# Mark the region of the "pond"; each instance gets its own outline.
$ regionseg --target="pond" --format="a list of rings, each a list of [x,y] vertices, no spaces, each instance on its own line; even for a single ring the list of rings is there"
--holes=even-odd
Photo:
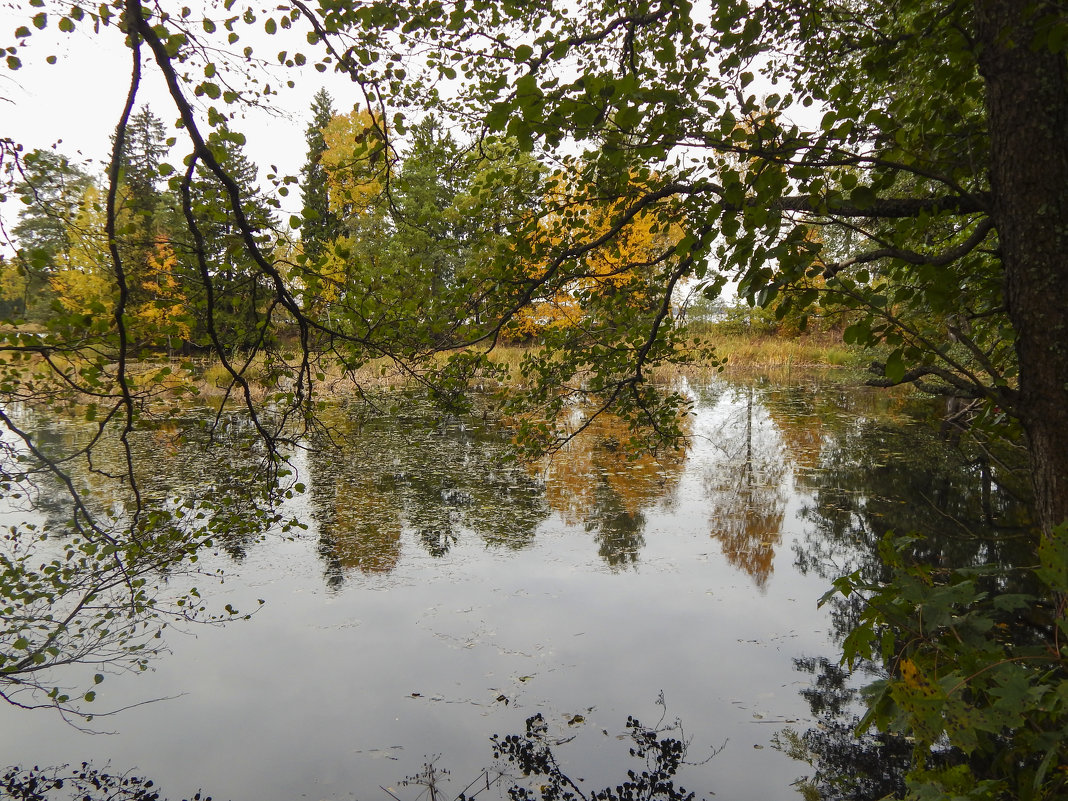
[[[198,585],[210,602],[247,609],[266,602],[249,620],[169,629],[168,650],[145,674],[108,676],[97,703],[121,713],[93,719],[90,733],[65,723],[54,713],[0,706],[0,763],[29,765],[92,762],[151,777],[172,800],[203,790],[218,800],[415,798],[426,788],[401,782],[432,764],[444,797],[453,798],[493,764],[490,735],[521,732],[528,716],[544,716],[564,770],[590,791],[620,782],[629,767],[625,724],[631,715],[648,724],[680,722],[690,749],[682,783],[700,796],[737,800],[798,798],[795,780],[812,769],[782,752],[781,743],[820,724],[811,704],[815,665],[835,662],[852,613],[849,604],[816,605],[834,577],[852,570],[878,571],[877,542],[887,529],[924,532],[931,552],[963,561],[992,557],[990,525],[1009,516],[1005,494],[984,466],[965,462],[929,424],[931,405],[834,377],[797,373],[787,376],[738,375],[687,389],[697,402],[685,450],[630,460],[620,449],[625,433],[608,420],[544,464],[527,467],[510,462],[501,435],[475,421],[430,422],[413,411],[362,419],[336,407],[325,415],[341,447],[297,450],[292,461],[307,491],[289,501],[287,511],[307,526],[295,534],[231,541],[201,560],[225,579]],[[157,445],[159,480],[175,484],[208,480],[221,463]]]

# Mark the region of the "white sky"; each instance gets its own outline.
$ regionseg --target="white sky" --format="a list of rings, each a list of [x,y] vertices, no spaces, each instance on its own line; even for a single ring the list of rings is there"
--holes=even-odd
[[[110,139],[126,98],[130,77],[130,55],[120,31],[112,25],[95,35],[86,23],[69,35],[56,30],[54,15],[46,31],[35,31],[19,53],[25,67],[13,72],[0,65],[0,137],[9,137],[28,149],[58,146],[59,151],[71,157],[89,160],[92,172],[102,173],[109,157]],[[260,167],[261,185],[272,164],[278,166],[281,175],[297,175],[306,155],[305,129],[309,121],[311,97],[322,87],[331,92],[336,110],[344,112],[363,102],[363,96],[347,76],[317,72],[310,67],[279,74],[272,84],[281,94],[269,98],[275,115],[253,109],[231,126],[247,135],[246,155]],[[313,52],[304,39],[306,30],[299,21],[292,30],[267,37],[260,24],[237,26],[242,38],[237,47],[252,43],[258,56],[273,59],[278,50]],[[143,50],[145,66],[138,106],[146,105],[169,125],[179,116],[159,74],[153,67],[147,46]],[[29,25],[31,9],[0,6],[0,41],[11,41],[10,34],[19,25]],[[289,196],[281,199],[281,222],[300,210],[300,192],[291,186]],[[0,217],[8,231],[14,223],[20,203],[0,203]],[[179,144],[170,160],[177,165],[188,150],[181,132],[175,132]],[[58,64],[48,65],[44,60],[50,54],[58,55]],[[297,83],[292,91],[283,87],[287,77]],[[805,118],[815,111],[796,109]]]
[[[24,68],[13,72],[0,64],[0,135],[22,144],[26,151],[57,146],[58,151],[76,160],[89,160],[91,171],[102,174],[110,154],[110,139],[124,104],[130,81],[131,56],[120,33],[113,25],[94,35],[90,28],[63,35],[52,24],[44,31],[35,31],[19,54]],[[336,110],[346,111],[362,99],[347,77],[329,73],[321,74],[308,67],[290,75],[297,83],[293,90],[285,89],[283,80],[278,82],[281,95],[271,97],[272,108],[283,116],[250,109],[247,117],[235,121],[231,126],[247,135],[246,155],[259,165],[262,180],[273,163],[284,174],[297,174],[306,156],[305,132],[312,95],[324,86],[332,94]],[[179,116],[160,75],[150,62],[147,46],[142,51],[145,62],[138,106],[146,105],[169,126]],[[0,40],[8,40],[15,26],[28,24],[30,15],[19,17],[11,8],[0,8],[0,35]],[[263,55],[272,55],[286,47],[282,32],[274,37],[258,36]],[[285,214],[299,210],[299,192],[292,192],[282,203]],[[182,132],[174,132],[179,142],[170,159],[177,165],[189,148],[183,146]],[[0,210],[9,226],[18,206],[3,204]],[[44,59],[54,53],[58,58],[56,65],[48,65]],[[309,50],[302,30],[299,34],[305,51]]]

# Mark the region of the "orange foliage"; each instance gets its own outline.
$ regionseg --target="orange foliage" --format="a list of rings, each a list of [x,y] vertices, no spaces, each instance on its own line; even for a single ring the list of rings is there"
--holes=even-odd
[[[160,339],[162,334],[168,347],[173,347],[173,338],[189,339],[191,335],[190,319],[187,312],[187,300],[176,277],[177,257],[171,245],[162,238],[158,238],[148,258],[142,288],[150,298],[136,307],[133,311],[141,337],[150,342]]]
[[[666,450],[657,456],[645,453],[632,458],[621,449],[631,434],[627,424],[614,415],[602,414],[578,437],[574,439],[540,466],[546,475],[546,499],[550,507],[561,515],[569,525],[587,523],[603,503],[598,504],[598,495],[610,495],[616,507],[633,517],[656,503],[676,487],[681,477],[685,461],[685,450]]]
[[[721,488],[723,493],[712,517],[712,537],[719,541],[722,552],[728,563],[748,574],[759,588],[764,588],[773,570],[773,563],[777,546],[781,543],[784,506],[780,499],[763,487],[754,486],[750,476],[738,486]]]
[[[782,444],[759,419],[753,388],[745,389],[745,404],[739,404],[730,425],[720,431],[720,446],[726,458],[706,475],[705,484],[711,502],[710,535],[717,540],[728,563],[746,572],[762,590],[771,576],[777,546],[781,543],[786,501],[783,484],[788,472],[781,453]]]
[[[509,332],[520,337],[535,336],[547,328],[576,326],[587,316],[581,296],[606,291],[624,291],[632,304],[640,304],[648,295],[647,287],[657,265],[672,257],[671,252],[684,235],[668,206],[652,204],[638,212],[604,243],[588,251],[573,271],[571,279],[557,286],[551,297],[538,298],[517,314]],[[568,173],[558,172],[550,183],[555,189],[546,197],[546,205],[554,211],[542,218],[529,244],[533,253],[548,254],[538,261],[526,265],[525,270],[530,277],[539,278],[555,254],[566,248],[596,241],[617,227],[644,187],[634,173],[624,197],[593,199],[580,195],[575,181],[568,180]]]
[[[323,130],[323,138],[327,148],[320,159],[326,173],[329,204],[332,211],[344,217],[365,214],[372,209],[383,191],[384,181],[392,167],[384,134],[384,127],[368,110],[355,107],[347,114],[334,116]]]

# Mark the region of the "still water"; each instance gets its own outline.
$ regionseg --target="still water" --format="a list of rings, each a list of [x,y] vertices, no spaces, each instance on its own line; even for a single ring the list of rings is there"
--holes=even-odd
[[[606,420],[549,462],[527,468],[508,461],[501,437],[475,421],[434,423],[410,412],[357,421],[338,408],[327,416],[341,447],[295,452],[294,465],[308,489],[286,509],[307,525],[294,536],[230,542],[206,560],[226,578],[199,586],[209,602],[249,609],[266,602],[249,621],[169,630],[168,648],[146,674],[110,676],[99,690],[100,709],[130,707],[116,715],[94,719],[91,734],[67,725],[53,713],[0,707],[0,764],[94,763],[151,777],[172,800],[203,790],[219,801],[416,798],[424,788],[400,783],[430,762],[441,775],[443,797],[453,797],[493,765],[489,736],[522,732],[526,718],[541,712],[558,741],[557,758],[590,791],[618,783],[630,766],[623,729],[629,714],[648,724],[680,720],[692,763],[681,782],[701,796],[743,801],[800,798],[791,783],[812,770],[774,747],[786,729],[801,733],[818,724],[803,693],[814,681],[797,660],[832,660],[851,612],[843,605],[816,606],[834,576],[856,569],[878,570],[875,545],[885,530],[926,529],[935,550],[989,552],[981,533],[993,515],[989,477],[954,454],[926,421],[930,407],[838,378],[797,374],[787,377],[746,376],[687,388],[697,402],[686,449],[629,461],[619,445],[626,433]],[[206,480],[213,466],[178,449],[160,449],[157,469],[172,483]]]

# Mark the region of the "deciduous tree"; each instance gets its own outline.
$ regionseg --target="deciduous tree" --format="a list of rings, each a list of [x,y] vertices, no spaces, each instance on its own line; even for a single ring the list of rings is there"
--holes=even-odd
[[[36,306],[39,318],[42,305],[47,308],[47,300],[40,304],[40,293],[47,295],[49,273],[56,269],[56,259],[71,246],[68,235],[72,224],[81,209],[85,193],[92,181],[85,169],[56,150],[33,150],[22,159],[20,180],[14,187],[14,191],[23,205],[18,214],[18,223],[11,228],[18,247],[17,256],[9,266],[4,298],[19,301],[19,314],[27,317]]]
[[[93,327],[107,331],[110,327],[115,299],[113,276],[111,271],[105,229],[104,210],[99,190],[91,185],[84,193],[79,210],[69,225],[66,235],[68,246],[57,258],[55,268],[49,278],[49,282],[62,308],[79,317],[77,327]]]
[[[314,412],[314,347],[343,342],[346,356],[389,355],[451,399],[484,360],[471,349],[491,349],[512,320],[590,276],[589,263],[650,220],[650,234],[680,228],[647,262],[638,305],[626,291],[579,293],[588,326],[548,330],[544,352],[525,360],[523,402],[558,420],[580,396],[656,433],[651,441],[635,435],[633,446],[676,439],[686,398],[650,388],[649,367],[680,353],[670,311],[677,288],[697,282],[712,296],[732,277],[756,303],[772,304],[783,288],[820,275],[825,283],[785,297],[787,311],[830,293],[852,309],[851,341],[889,346],[878,371],[883,384],[923,381],[927,389],[977,401],[999,427],[1005,413],[1021,424],[1030,458],[1037,512],[1042,603],[1055,610],[1038,652],[1007,657],[999,639],[965,644],[950,625],[927,641],[901,640],[899,707],[947,694],[945,729],[965,747],[994,750],[998,739],[971,740],[963,694],[942,653],[973,658],[976,696],[990,701],[978,719],[984,727],[1012,727],[1022,743],[1051,755],[1015,777],[1014,793],[1057,798],[1065,747],[1063,678],[1065,522],[1068,518],[1068,67],[1068,14],[1057,0],[899,0],[884,4],[818,0],[727,0],[699,6],[683,0],[596,0],[582,4],[417,1],[362,4],[290,0],[268,11],[238,2],[205,13],[130,0],[87,11],[59,0],[42,0],[49,10],[28,12],[5,55],[9,69],[20,68],[34,27],[87,28],[121,36],[131,55],[131,92],[118,122],[106,201],[107,240],[115,285],[116,367],[93,375],[122,425],[124,444],[139,418],[125,328],[130,286],[115,236],[122,150],[146,61],[162,74],[191,152],[188,171],[175,184],[186,196],[186,221],[206,286],[214,281],[206,256],[239,260],[255,319],[212,329],[213,346],[223,354],[235,341],[263,347],[275,319],[293,327],[297,344],[285,412]],[[218,144],[230,118],[253,94],[230,84],[245,75],[267,95],[267,78],[256,84],[260,34],[300,27],[313,51],[272,54],[283,70],[311,64],[346,73],[362,91],[361,109],[341,131],[334,168],[333,208],[354,220],[392,191],[397,140],[413,107],[420,119],[429,105],[477,144],[506,137],[535,160],[563,168],[575,190],[566,209],[538,205],[508,223],[507,241],[472,259],[448,327],[409,297],[408,277],[391,259],[363,272],[360,293],[347,292],[352,314],[324,320],[273,256],[234,162]],[[223,239],[205,238],[188,200],[194,177],[212,187],[211,208],[227,214]],[[888,606],[908,625],[941,577],[905,577]],[[987,602],[972,590],[936,604],[947,620]],[[519,437],[559,444],[563,432],[527,417]],[[910,722],[926,744],[939,740],[938,717],[925,707]],[[814,225],[849,233],[848,249],[834,249],[808,235]],[[272,456],[276,434],[259,419],[239,372],[228,363]],[[442,369],[419,359],[467,346]],[[971,618],[991,627],[1004,622],[1003,608]],[[12,347],[41,352],[42,345],[12,333]],[[938,327],[917,323],[928,309],[938,313]],[[1003,699],[1012,693],[1012,715],[1002,718]],[[604,209],[597,220],[579,209]]]

